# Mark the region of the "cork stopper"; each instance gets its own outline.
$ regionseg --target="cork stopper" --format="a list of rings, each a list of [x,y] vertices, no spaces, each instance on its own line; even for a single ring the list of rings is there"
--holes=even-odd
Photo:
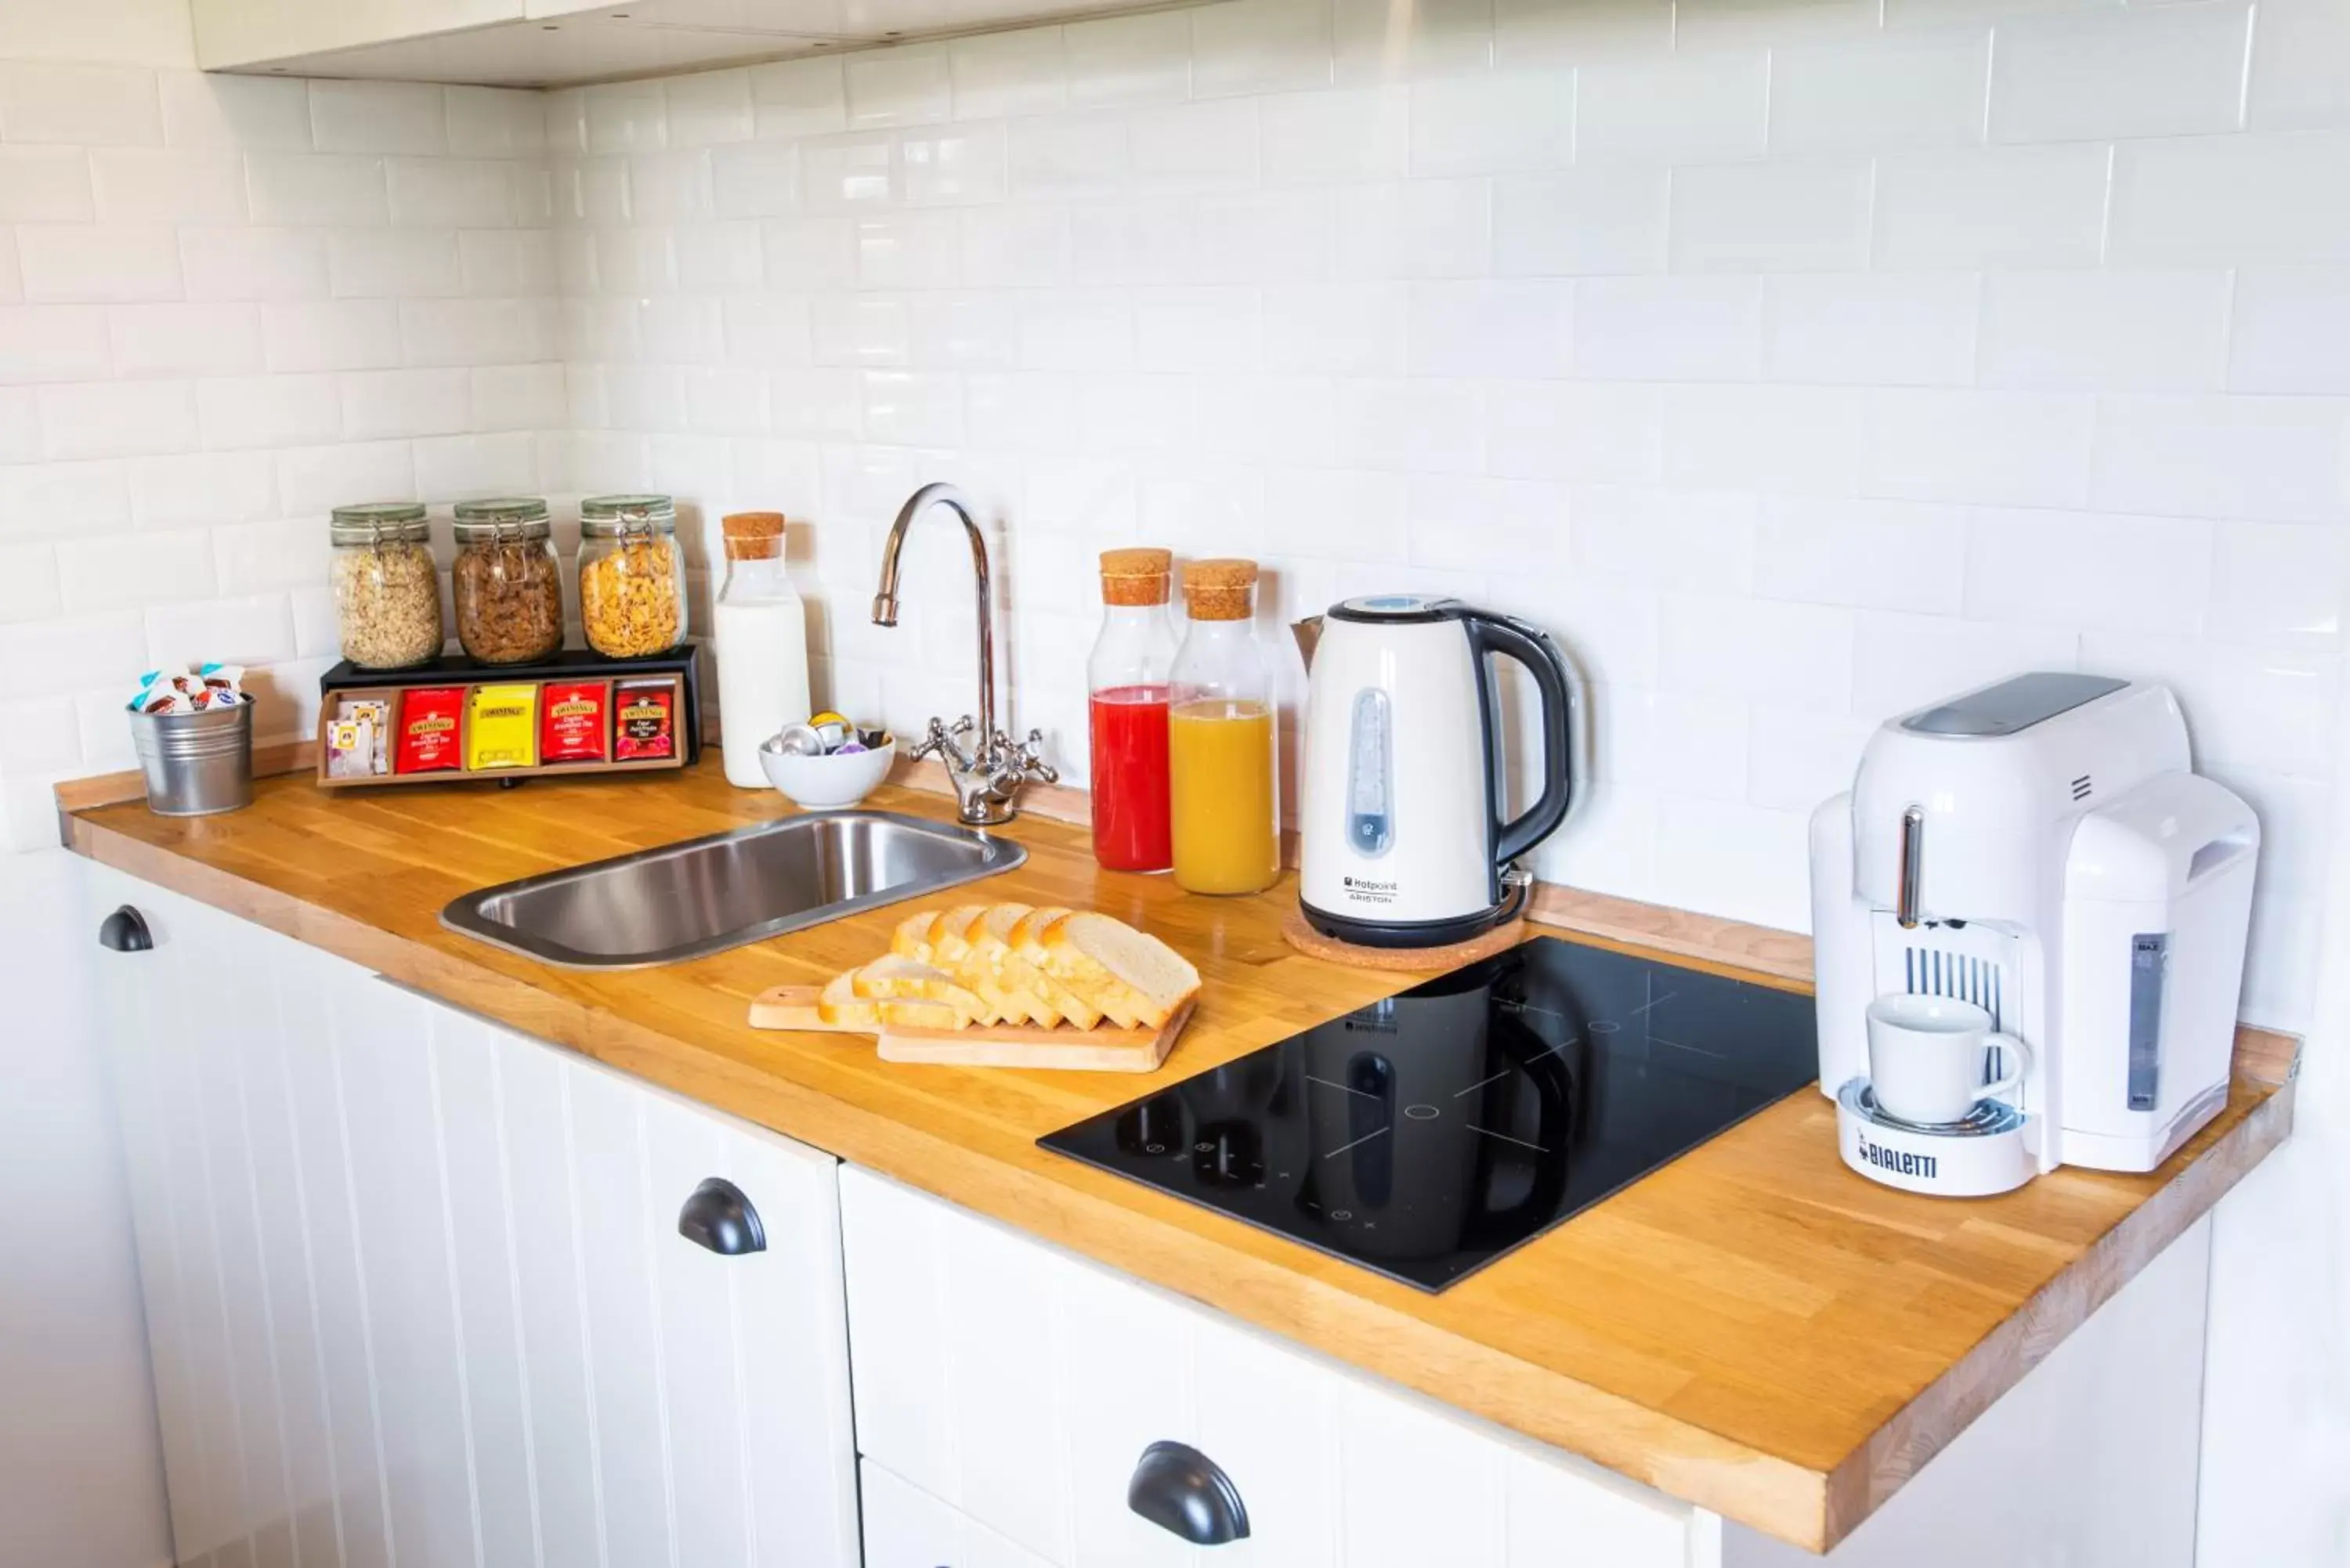
[[[722,519],[725,557],[731,560],[775,559],[783,556],[786,517],[778,512],[743,512],[725,514]]]
[[[1209,558],[1188,562],[1181,572],[1189,618],[1194,620],[1245,620],[1253,615],[1253,589],[1259,575],[1255,562],[1242,558]]]
[[[1161,548],[1138,547],[1103,551],[1099,558],[1103,601],[1107,606],[1144,607],[1166,604],[1169,600],[1172,553]]]

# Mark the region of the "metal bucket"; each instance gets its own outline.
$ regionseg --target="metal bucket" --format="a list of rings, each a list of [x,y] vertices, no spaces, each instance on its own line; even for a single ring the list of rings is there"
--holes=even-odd
[[[247,701],[230,707],[187,713],[130,714],[134,742],[144,776],[149,809],[159,815],[192,816],[235,810],[250,804],[253,793],[252,732],[253,701]]]

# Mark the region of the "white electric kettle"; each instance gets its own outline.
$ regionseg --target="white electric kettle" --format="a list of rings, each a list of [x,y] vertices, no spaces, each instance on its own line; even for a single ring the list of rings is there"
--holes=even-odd
[[[1349,598],[1295,628],[1309,672],[1300,788],[1300,903],[1307,921],[1325,935],[1369,947],[1432,947],[1467,940],[1518,913],[1523,882],[1503,872],[1559,826],[1573,801],[1576,678],[1550,636],[1528,623],[1432,595],[1382,595]],[[1499,694],[1487,655],[1504,655],[1527,669],[1540,694],[1543,770],[1540,795],[1522,815],[1505,822]]]

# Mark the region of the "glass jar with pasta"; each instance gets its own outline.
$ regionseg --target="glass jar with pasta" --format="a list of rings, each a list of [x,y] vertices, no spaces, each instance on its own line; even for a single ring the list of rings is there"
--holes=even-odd
[[[539,497],[460,502],[455,507],[453,530],[458,550],[451,573],[457,636],[468,657],[485,664],[508,664],[536,661],[555,653],[563,644],[564,616],[559,566],[553,549],[547,507]]]
[[[422,663],[441,654],[443,639],[439,575],[429,547],[426,507],[415,503],[377,503],[334,507],[330,516],[331,576],[343,656],[355,665],[370,669],[400,669]]]
[[[581,502],[581,546],[579,557],[579,599],[583,632],[591,648],[609,658],[645,657],[669,651],[684,640],[688,628],[686,566],[676,536],[673,502],[668,496],[643,494],[592,496]]]

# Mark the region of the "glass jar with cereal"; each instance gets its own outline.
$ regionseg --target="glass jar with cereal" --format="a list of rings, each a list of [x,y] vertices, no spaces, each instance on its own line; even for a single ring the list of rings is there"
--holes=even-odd
[[[330,516],[331,571],[343,656],[356,665],[372,669],[399,669],[426,662],[442,653],[443,636],[439,576],[428,544],[426,508],[416,503],[380,503],[336,507]]]
[[[645,657],[668,651],[682,642],[688,631],[686,566],[676,537],[674,506],[669,496],[645,494],[591,496],[581,503],[581,546],[578,564],[580,611],[585,638],[595,650],[610,658]]]
[[[454,536],[459,549],[451,573],[457,635],[468,657],[485,664],[510,664],[544,659],[562,647],[564,617],[559,566],[553,548],[546,504],[536,497],[461,502],[454,508]]]

